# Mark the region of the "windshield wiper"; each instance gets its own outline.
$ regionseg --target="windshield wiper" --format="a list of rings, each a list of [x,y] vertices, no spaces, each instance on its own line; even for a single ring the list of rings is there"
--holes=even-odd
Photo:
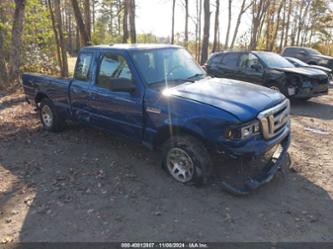
[[[203,76],[207,75],[203,73],[198,73],[196,74],[195,74],[185,79],[188,80],[189,80],[197,78]]]
[[[170,79],[166,80],[165,79],[161,80],[149,83],[149,85],[153,85],[158,84],[166,83],[171,85],[177,83],[182,83],[188,81],[187,79]]]

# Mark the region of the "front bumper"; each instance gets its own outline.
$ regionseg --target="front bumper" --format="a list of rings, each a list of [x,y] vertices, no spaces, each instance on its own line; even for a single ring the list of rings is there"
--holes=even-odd
[[[272,158],[272,160],[268,162],[259,174],[255,176],[244,181],[243,186],[239,187],[234,186],[231,184],[223,180],[221,183],[223,189],[232,194],[237,195],[246,195],[250,193],[254,190],[271,181],[279,170],[285,165],[285,161],[287,156],[287,152],[289,147],[291,138],[289,133],[280,143],[282,149],[278,157],[279,158]]]
[[[297,89],[296,90],[296,94],[293,96],[290,97],[297,98],[306,98],[319,96],[323,95],[327,95],[328,93],[329,84],[309,84]]]

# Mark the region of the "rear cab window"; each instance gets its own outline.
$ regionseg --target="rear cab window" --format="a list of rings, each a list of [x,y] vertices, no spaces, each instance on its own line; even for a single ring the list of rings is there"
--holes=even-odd
[[[238,61],[239,57],[238,53],[227,53],[225,54],[224,54],[222,59],[221,64],[226,67],[232,68],[236,68],[238,65]]]
[[[90,53],[82,52],[84,53],[80,53],[78,57],[75,70],[74,77],[76,80],[85,81],[89,81],[90,77],[90,69],[93,56],[93,55],[94,54]]]

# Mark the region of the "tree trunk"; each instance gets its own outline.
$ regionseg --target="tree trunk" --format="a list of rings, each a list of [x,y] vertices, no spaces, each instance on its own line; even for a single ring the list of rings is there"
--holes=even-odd
[[[96,13],[95,12],[96,8],[96,4],[95,0],[92,0],[92,29],[94,34],[95,32],[95,17]]]
[[[175,17],[175,6],[176,0],[173,0],[172,7],[172,22],[171,37],[171,44],[174,44],[174,33]]]
[[[123,10],[124,8],[123,15],[123,43],[127,43],[129,37],[128,22],[128,12],[129,2],[128,0],[124,0],[123,5]]]
[[[292,4],[292,0],[289,0],[288,9],[287,19],[286,28],[284,42],[284,44],[285,48],[288,44],[288,40],[289,30],[290,22],[291,12]]]
[[[73,10],[78,28],[80,33],[80,37],[81,39],[82,45],[86,46],[90,44],[90,38],[89,33],[88,33],[84,23],[83,20],[82,14],[78,4],[77,0],[71,0],[72,4]]]
[[[226,49],[228,48],[229,40],[230,29],[231,25],[232,11],[232,0],[229,0],[228,3],[228,22],[226,36],[224,47]]]
[[[246,1],[247,0],[243,0],[242,3],[240,11],[238,15],[238,16],[232,40],[230,47],[231,50],[234,46],[237,36],[239,28],[241,21],[242,16],[246,11],[247,9],[251,7],[252,3],[252,1],[249,5],[245,7]]]
[[[214,38],[212,52],[216,52],[218,48],[219,38],[218,40],[219,23],[219,8],[220,10],[219,0],[216,0],[216,7],[215,16],[214,33]]]
[[[202,43],[201,62],[201,64],[203,64],[207,61],[208,55],[209,38],[210,24],[210,1],[208,0],[204,0],[204,31]]]
[[[184,39],[184,44],[187,49],[188,41],[188,26],[189,10],[189,4],[188,0],[185,0],[185,24]]]
[[[63,67],[62,58],[61,54],[60,47],[59,37],[57,29],[56,22],[54,14],[51,3],[51,0],[48,0],[48,5],[51,19],[52,25],[53,30],[56,43],[57,53],[57,57],[61,73],[62,71],[63,73]]]
[[[201,45],[202,23],[201,16],[202,18],[202,0],[199,0],[199,8],[198,23],[199,21],[198,28],[199,31],[198,36],[199,37],[198,44],[198,62],[200,62],[201,58]]]
[[[64,77],[68,77],[68,68],[67,55],[66,53],[65,42],[62,27],[62,19],[60,5],[60,0],[54,0],[55,6],[55,13],[56,21],[59,37],[59,43],[61,51],[62,65],[61,75]]]
[[[249,48],[251,50],[255,50],[257,46],[257,41],[259,36],[261,32],[263,21],[265,14],[267,11],[270,4],[270,0],[253,0],[252,11],[252,25],[251,38]]]
[[[16,81],[19,79],[20,71],[21,57],[22,37],[24,18],[26,0],[15,0],[15,10],[13,18],[12,35],[11,45],[10,62],[10,74],[9,76],[11,81]]]
[[[283,0],[285,3],[284,3],[282,23],[281,32],[280,41],[278,51],[279,52],[283,51],[282,50],[283,43],[284,39],[285,31],[286,13],[286,2],[284,1],[286,0]]]
[[[274,47],[276,41],[278,29],[279,29],[281,16],[280,17],[280,13],[284,4],[284,2],[285,1],[281,0],[277,13],[277,18],[275,27],[272,39],[271,40],[269,50],[272,51]]]
[[[85,25],[88,35],[88,37],[91,37],[91,15],[90,4],[90,0],[84,0],[84,11]]]
[[[8,75],[6,59],[6,52],[4,46],[5,35],[5,31],[2,24],[1,26],[0,24],[0,89],[5,89],[7,86],[9,82],[8,81]],[[0,22],[4,24],[5,20],[3,20],[4,14],[1,4],[0,5]]]
[[[135,0],[129,0],[129,7],[130,7],[128,11],[129,11],[129,15],[130,33],[131,43],[136,43],[136,32],[135,15],[135,8],[136,10]]]

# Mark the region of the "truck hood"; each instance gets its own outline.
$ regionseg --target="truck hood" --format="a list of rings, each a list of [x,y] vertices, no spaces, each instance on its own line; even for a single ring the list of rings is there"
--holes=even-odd
[[[281,94],[268,88],[244,82],[228,79],[206,78],[193,83],[187,83],[179,85],[175,87],[166,89],[164,93],[169,96],[175,96],[195,101],[221,109],[232,114],[242,122],[249,121],[257,117],[258,113],[275,105],[281,102],[285,97]]]
[[[317,69],[305,67],[296,67],[294,68],[274,68],[274,69],[282,72],[286,72],[298,74],[310,77],[321,76],[325,76],[327,75],[323,72]]]

